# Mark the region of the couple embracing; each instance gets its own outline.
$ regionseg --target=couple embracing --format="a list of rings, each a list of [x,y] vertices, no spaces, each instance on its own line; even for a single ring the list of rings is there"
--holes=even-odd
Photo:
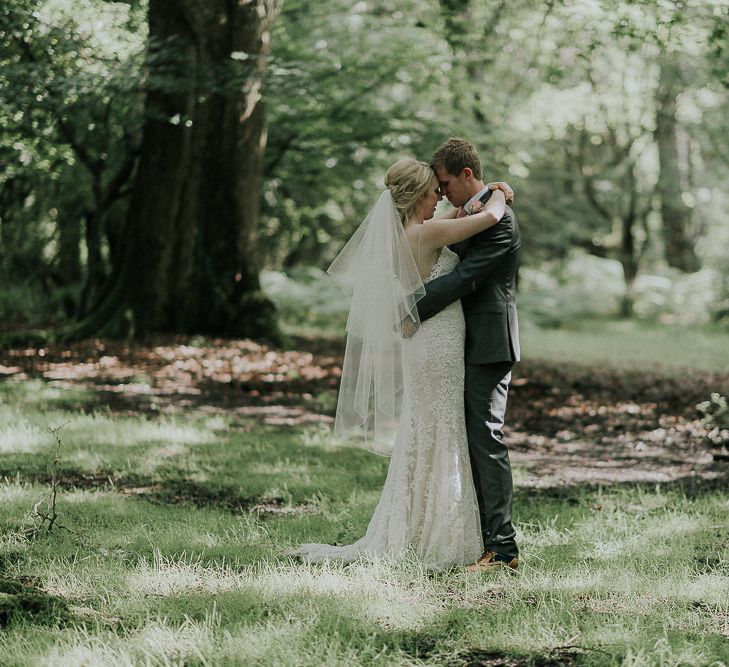
[[[385,189],[360,227],[334,261],[328,272],[352,294],[347,330],[347,342],[334,431],[341,438],[359,437],[367,448],[392,456],[382,493],[364,537],[350,545],[304,544],[290,554],[312,561],[351,561],[361,557],[384,556],[397,559],[410,553],[432,569],[466,566],[473,571],[518,566],[518,551],[512,519],[512,478],[509,456],[502,434],[512,365],[520,358],[515,297],[515,277],[521,243],[517,220],[507,204],[514,195],[505,183],[484,184],[478,151],[467,141],[452,137],[437,149],[430,164],[408,159],[397,162],[386,171]],[[444,195],[455,208],[450,217],[432,219],[437,205]]]

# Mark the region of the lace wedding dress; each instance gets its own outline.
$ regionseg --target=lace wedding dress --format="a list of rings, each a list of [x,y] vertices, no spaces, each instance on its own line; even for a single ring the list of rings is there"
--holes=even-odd
[[[460,301],[456,301],[435,316],[422,323],[417,333],[407,340],[404,349],[406,368],[403,397],[403,408],[395,444],[382,494],[364,537],[350,545],[304,544],[290,554],[313,562],[327,560],[349,562],[361,556],[385,556],[398,559],[410,551],[428,567],[438,569],[475,562],[483,552],[477,503],[468,454],[463,402],[465,325]],[[458,255],[444,247],[426,282],[453,270],[458,262]]]

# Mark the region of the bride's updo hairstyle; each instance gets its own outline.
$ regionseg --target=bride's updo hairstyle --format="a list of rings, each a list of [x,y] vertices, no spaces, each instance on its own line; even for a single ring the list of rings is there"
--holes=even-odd
[[[414,212],[417,204],[422,200],[429,188],[434,174],[433,170],[427,163],[408,158],[399,161],[388,168],[385,178],[385,185],[390,191],[397,210],[404,225]]]

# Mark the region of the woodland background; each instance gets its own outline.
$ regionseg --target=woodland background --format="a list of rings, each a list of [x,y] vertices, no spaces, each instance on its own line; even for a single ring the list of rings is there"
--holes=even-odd
[[[723,0],[696,2],[470,2],[466,0],[339,2],[137,2],[8,0],[0,11],[0,157],[0,318],[4,332],[44,328],[50,338],[65,339],[97,335],[141,337],[152,331],[275,338],[277,317],[270,300],[285,279],[309,284],[336,253],[372,204],[387,166],[404,155],[426,159],[448,135],[465,135],[480,147],[487,179],[508,181],[518,191],[516,208],[526,241],[520,275],[521,309],[539,325],[558,326],[581,316],[635,317],[665,323],[725,323],[729,315],[729,206],[727,201],[729,61],[727,39],[729,4]],[[268,297],[260,291],[260,270],[280,272],[263,278]]]
[[[729,665],[729,202],[729,0],[365,0],[128,0],[4,0],[0,6],[0,663],[11,665],[430,665],[523,667],[541,665]],[[387,472],[387,459],[330,440],[344,345],[347,300],[323,271],[374,203],[387,166],[404,155],[425,159],[452,134],[470,138],[480,150],[486,178],[510,182],[524,242],[517,293],[523,358],[513,371],[506,428],[515,481],[514,517],[521,553],[520,570],[473,577],[462,570],[427,572],[416,559],[363,561],[349,566],[296,564],[285,553],[302,542],[350,543],[364,534]]]

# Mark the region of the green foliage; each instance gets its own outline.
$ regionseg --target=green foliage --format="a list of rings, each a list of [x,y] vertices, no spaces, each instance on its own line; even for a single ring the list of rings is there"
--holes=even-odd
[[[704,424],[711,427],[729,428],[729,405],[727,398],[717,393],[712,393],[709,400],[701,403],[696,408],[702,413]]]
[[[721,448],[723,446],[729,448],[729,402],[726,397],[715,392],[710,395],[709,400],[699,403],[696,407],[699,412],[702,416],[702,422],[708,431],[707,437],[713,446]]]
[[[303,1],[286,2],[272,32],[273,53],[269,70],[267,115],[269,128],[263,198],[262,248],[275,268],[330,258],[359,223],[382,187],[384,169],[403,155],[417,155],[425,160],[438,138],[429,137],[438,127],[438,106],[442,96],[436,87],[449,58],[437,30],[430,27],[439,17],[417,2],[354,4],[340,0],[326,0],[315,5]]]
[[[7,331],[20,329],[24,327],[33,328],[41,328],[50,321],[59,321],[72,315],[78,299],[78,285],[73,285],[51,288],[51,286],[32,279],[27,279],[23,282],[13,282],[7,278],[5,286],[0,287],[0,331]]]
[[[261,273],[261,285],[267,296],[276,304],[285,333],[305,333],[323,336],[342,336],[344,331],[349,307],[349,300],[329,276],[317,268],[300,266],[291,268],[287,273],[267,271]]]
[[[507,180],[517,189],[516,211],[524,234],[524,265],[539,272],[541,262],[566,261],[575,247],[626,262],[619,223],[635,208],[633,261],[645,276],[662,275],[665,254],[656,188],[660,181],[654,133],[659,64],[670,57],[680,64],[676,115],[680,125],[681,199],[691,217],[689,229],[705,267],[720,267],[726,256],[729,160],[727,121],[727,3],[625,1],[498,2],[387,0],[364,2],[286,0],[271,32],[272,49],[264,88],[268,129],[258,250],[271,270],[305,265],[324,267],[367,213],[381,186],[385,167],[404,155],[426,159],[444,138],[458,133],[474,141],[481,151],[487,180]],[[101,211],[103,268],[107,273],[122,242],[128,191],[141,124],[143,95],[150,86],[172,89],[181,84],[173,44],[147,44],[146,3],[98,0],[7,0],[0,9],[0,280],[19,284],[40,306],[3,308],[11,315],[28,312],[27,323],[67,317],[74,309],[55,305],[72,301],[78,286],[57,297],[57,286],[80,281],[88,254],[84,233],[89,216]],[[248,72],[245,53],[226,65],[195,74],[201,89],[209,92],[239,85]],[[151,82],[143,59],[171,65]],[[726,293],[708,306],[718,320],[726,315]]]
[[[39,3],[23,0],[9,0],[0,11],[0,33],[3,37],[0,54],[0,153],[2,157],[0,172],[0,217],[3,229],[0,256],[7,276],[62,280],[58,273],[60,229],[69,225],[79,229],[75,252],[78,259],[81,220],[102,206],[108,209],[121,194],[122,182],[108,193],[109,201],[100,201],[101,191],[117,174],[134,149],[140,121],[141,91],[139,87],[142,50],[145,36],[143,10],[127,3],[86,0],[72,4],[56,0]]]
[[[729,354],[727,350],[727,335],[725,331],[707,327],[686,327],[633,320],[576,317],[572,319],[560,320],[560,328],[535,325],[528,310],[520,311],[522,330],[522,354],[525,359],[538,359],[551,362],[556,359],[566,363],[584,363],[599,366],[603,364],[648,371],[658,368],[679,374],[687,368],[700,369],[707,373],[718,372],[729,373]]]

